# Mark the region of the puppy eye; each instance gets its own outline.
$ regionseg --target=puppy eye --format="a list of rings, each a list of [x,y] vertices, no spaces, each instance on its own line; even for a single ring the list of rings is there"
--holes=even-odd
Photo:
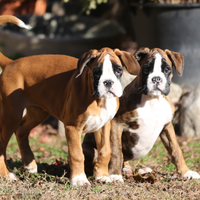
[[[144,66],[143,68],[143,72],[146,74],[148,74],[150,71],[150,67],[148,66]]]
[[[117,70],[116,68],[115,74],[119,76],[120,75],[122,75],[123,69],[122,68],[118,68]]]
[[[167,67],[164,68],[164,73],[168,73],[166,74],[170,73],[170,69]]]
[[[100,77],[102,73],[102,71],[100,70],[94,70],[93,72],[93,76],[97,78],[101,78]]]

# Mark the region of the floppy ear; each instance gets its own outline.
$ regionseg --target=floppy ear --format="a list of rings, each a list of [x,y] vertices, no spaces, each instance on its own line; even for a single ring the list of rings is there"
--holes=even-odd
[[[134,54],[134,56],[138,62],[142,61],[146,55],[147,54],[149,53],[150,49],[146,47],[141,47],[141,48],[137,50]]]
[[[82,73],[86,65],[94,58],[96,58],[98,51],[99,50],[91,50],[85,53],[79,58],[78,63],[78,68],[77,66],[78,71],[76,77],[76,78],[80,76]]]
[[[184,56],[180,53],[173,52],[167,49],[165,50],[164,50],[170,60],[171,60],[173,67],[175,67],[177,74],[181,77],[183,73],[184,67]]]
[[[124,51],[120,51],[119,49],[115,49],[114,52],[119,58],[121,61],[123,65],[130,74],[134,75],[138,75],[140,69],[140,65],[139,64],[132,54],[128,52]]]

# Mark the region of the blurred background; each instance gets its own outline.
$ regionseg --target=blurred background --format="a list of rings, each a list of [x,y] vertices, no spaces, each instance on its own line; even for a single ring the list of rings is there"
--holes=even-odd
[[[133,53],[136,49],[136,43],[133,38],[134,33],[131,22],[132,13],[128,5],[124,1],[116,0],[89,1],[73,0],[69,1],[59,0],[0,0],[0,14],[5,15],[7,14],[16,16],[23,20],[26,24],[30,24],[33,28],[30,30],[26,30],[18,27],[12,24],[5,24],[0,27],[0,48],[2,53],[10,58],[15,59],[25,56],[44,54],[61,54],[70,55],[76,57],[80,57],[85,52],[91,49],[99,49],[103,47],[117,48],[129,51]],[[34,129],[36,131],[47,130],[53,133],[59,128],[58,132],[62,135],[64,135],[63,125],[58,123],[58,121],[53,117],[51,116],[42,124],[46,126],[42,128],[41,127]],[[132,76],[126,75],[128,82],[132,80]]]
[[[0,43],[2,47],[2,52],[9,56],[20,55],[25,56],[37,54],[51,53],[52,54],[65,54],[77,57],[79,57],[85,52],[93,48],[99,49],[106,46],[112,48],[120,48],[125,49],[130,48],[135,50],[137,44],[134,42],[134,33],[131,19],[133,15],[128,4],[124,1],[118,0],[101,0],[97,1],[87,0],[73,0],[69,1],[63,0],[0,0],[0,14],[9,14],[16,15],[26,23],[31,25],[34,29],[28,30],[21,29],[16,26],[11,24],[7,24],[1,27],[5,31],[0,31]]]
[[[187,137],[191,137],[200,136],[200,128],[199,124],[200,112],[200,88],[199,83],[200,71],[199,67],[200,59],[200,27],[198,26],[200,17],[200,5],[199,0],[0,0],[0,15],[10,14],[14,15],[23,20],[26,24],[30,24],[33,28],[29,30],[22,29],[12,24],[3,24],[0,28],[0,51],[5,55],[13,59],[19,58],[25,56],[43,54],[61,54],[70,55],[78,58],[85,52],[91,49],[99,49],[103,47],[117,48],[134,53],[138,47],[143,47],[167,49],[182,53],[185,59],[185,67],[182,79],[174,73],[173,82],[170,95],[176,108],[176,113],[174,119],[174,124],[177,134]],[[121,82],[124,88],[134,77],[125,72]],[[49,118],[47,122],[51,124],[54,129],[61,127],[54,118]],[[62,129],[59,133],[63,133]]]

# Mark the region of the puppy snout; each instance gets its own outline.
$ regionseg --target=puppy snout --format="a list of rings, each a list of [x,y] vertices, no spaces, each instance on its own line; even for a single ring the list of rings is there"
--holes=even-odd
[[[152,80],[152,81],[154,84],[157,83],[161,83],[162,82],[162,78],[158,76],[157,77],[153,77]]]
[[[107,80],[102,83],[106,86],[104,87],[111,88],[112,84],[113,86],[114,81],[110,80]]]

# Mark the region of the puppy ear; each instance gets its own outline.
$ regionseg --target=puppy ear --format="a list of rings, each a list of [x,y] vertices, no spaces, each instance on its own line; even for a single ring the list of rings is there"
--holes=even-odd
[[[146,55],[147,54],[149,53],[150,49],[146,47],[141,47],[141,48],[137,50],[134,54],[134,56],[138,62],[141,62],[144,58]]]
[[[77,69],[78,71],[76,77],[76,78],[80,76],[82,73],[85,67],[92,59],[96,58],[98,51],[99,50],[93,50],[95,49],[91,50],[85,53],[80,57],[78,61],[78,65]]]
[[[134,75],[138,75],[140,69],[140,65],[139,64],[135,58],[131,53],[125,51],[121,51],[118,49],[114,49],[114,53],[118,56],[121,61],[123,65],[130,74]]]
[[[173,52],[167,49],[165,50],[164,50],[168,57],[171,61],[173,65],[173,67],[175,67],[177,74],[181,77],[183,73],[184,67],[184,56],[180,53]]]

